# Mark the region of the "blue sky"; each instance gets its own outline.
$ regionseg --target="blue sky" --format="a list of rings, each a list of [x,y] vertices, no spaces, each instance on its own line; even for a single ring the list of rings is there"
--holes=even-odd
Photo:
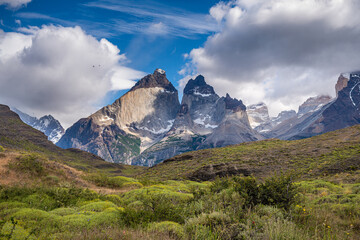
[[[168,79],[176,86],[182,77],[178,74],[185,62],[183,55],[190,52],[194,48],[202,45],[208,36],[215,32],[218,27],[216,21],[209,16],[209,9],[218,2],[213,0],[181,1],[136,1],[118,0],[96,1],[80,0],[76,1],[70,0],[34,0],[25,7],[18,9],[7,9],[4,5],[0,7],[0,14],[2,22],[1,28],[6,32],[16,31],[20,27],[36,26],[40,27],[44,24],[54,24],[68,27],[79,26],[88,33],[99,39],[105,38],[117,46],[128,58],[127,66],[150,74],[157,68],[162,68],[166,70]]]

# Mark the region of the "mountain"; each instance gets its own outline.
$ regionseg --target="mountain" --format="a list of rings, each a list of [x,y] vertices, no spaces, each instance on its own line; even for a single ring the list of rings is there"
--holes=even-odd
[[[200,75],[194,79],[190,79],[185,87],[181,105],[178,99],[178,92],[166,77],[165,71],[158,69],[142,79],[128,92],[112,104],[101,109],[87,118],[81,119],[68,129],[57,145],[63,148],[77,148],[94,153],[111,162],[119,162],[136,165],[151,166],[180,153],[203,148],[216,147],[261,139],[262,137],[251,128],[248,119],[245,106],[240,100],[234,99],[229,96],[219,97],[211,86],[206,83],[204,77]]]
[[[330,104],[333,99],[329,96],[319,96],[315,97],[312,97],[306,100],[303,104],[299,106],[298,112],[292,111],[294,112],[292,116],[280,122],[276,125],[268,132],[264,134],[268,138],[290,139],[301,131],[301,127],[305,126],[309,124],[316,119],[324,108]]]
[[[321,96],[312,97],[306,100],[303,104],[299,106],[298,112],[293,110],[283,111],[279,113],[277,117],[269,117],[268,112],[267,106],[263,103],[252,105],[249,106],[247,112],[249,115],[249,120],[252,121],[252,127],[266,138],[291,139],[295,135],[301,133],[301,127],[306,126],[310,124],[318,118],[321,111],[325,109],[325,106],[330,106],[328,105],[333,99],[329,96],[325,96],[323,95]],[[344,81],[343,80],[341,75],[340,81]],[[336,86],[340,86],[339,84]]]
[[[211,86],[206,83],[204,77],[200,75],[194,79],[190,79],[184,89],[181,106],[172,127],[165,137],[156,144],[147,149],[140,155],[134,159],[133,164],[140,165],[151,166],[161,162],[178,154],[194,150],[207,148],[220,147],[233,144],[236,144],[247,141],[254,141],[262,138],[258,133],[251,128],[247,117],[245,105],[239,100],[231,98],[227,93],[227,97],[219,97]]]
[[[172,126],[180,106],[178,98],[178,92],[166,77],[166,72],[160,69],[156,69],[153,74],[149,74],[142,79],[128,92],[112,104],[101,109],[87,118],[81,119],[68,129],[57,145],[63,148],[76,148],[91,152],[105,159],[110,162],[124,163],[131,164],[132,158],[136,157],[144,150],[163,138]]]
[[[60,122],[53,117],[54,116],[48,115],[44,116],[39,119],[35,117],[33,117],[15,108],[11,109],[18,114],[20,118],[23,122],[40,131],[44,133],[48,138],[48,140],[52,141],[54,143],[58,142],[59,140],[65,132],[64,128],[61,126]]]
[[[272,131],[279,139],[300,139],[309,137],[355,125],[360,123],[360,113],[359,109],[360,99],[360,72],[355,72],[350,74],[349,73],[349,78],[343,77],[345,76],[341,74],[335,87],[337,94],[337,98],[332,100],[327,97],[325,97],[315,100],[310,99],[299,108],[299,112],[305,109],[311,110],[307,114],[303,115],[299,115],[300,119],[292,124],[290,127],[282,128],[281,132]],[[321,104],[314,104],[314,102],[318,102]]]
[[[247,107],[247,112],[249,119],[250,124],[252,128],[255,128],[266,123],[270,121],[270,119],[268,109],[265,103],[257,103],[259,104],[254,104]]]

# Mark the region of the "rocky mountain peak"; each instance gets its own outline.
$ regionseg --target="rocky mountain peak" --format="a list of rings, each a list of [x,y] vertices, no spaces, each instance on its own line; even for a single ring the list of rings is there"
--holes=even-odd
[[[146,76],[136,83],[134,87],[132,87],[130,91],[133,91],[140,88],[151,88],[160,87],[172,92],[177,92],[177,91],[170,81],[167,79],[165,71],[161,69],[156,69],[153,74],[150,74]]]
[[[300,117],[305,114],[311,112],[317,111],[318,110],[323,106],[331,101],[332,98],[329,96],[325,95],[321,95],[321,96],[312,97],[307,99],[303,104],[299,106],[298,115]]]
[[[195,79],[196,80],[191,79],[189,80],[184,89],[184,94],[191,94],[204,96],[209,96],[213,94],[215,94],[215,92],[212,86],[208,85],[205,81],[204,77],[202,75],[198,75]]]
[[[246,111],[246,107],[241,100],[239,100],[235,98],[231,98],[229,94],[227,93],[225,98],[224,99],[226,107],[226,109],[233,110],[235,112],[242,111]]]
[[[258,127],[258,126],[269,122],[270,120],[270,118],[267,106],[265,103],[262,102],[260,103],[247,106],[247,112],[249,119],[250,124],[252,128]]]
[[[341,74],[339,77],[337,82],[335,86],[336,94],[337,98],[338,96],[338,92],[342,90],[347,87],[349,79],[349,77],[344,74]]]

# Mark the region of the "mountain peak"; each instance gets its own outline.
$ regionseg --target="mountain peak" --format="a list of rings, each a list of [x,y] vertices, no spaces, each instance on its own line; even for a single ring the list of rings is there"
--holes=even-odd
[[[140,88],[149,88],[160,87],[164,88],[169,91],[173,92],[177,91],[170,81],[166,78],[166,72],[163,70],[159,68],[155,70],[153,74],[150,74],[146,76],[136,83],[134,87],[132,87],[130,91],[133,91]]]
[[[166,71],[162,69],[158,68],[154,71],[153,75],[154,74],[158,74],[157,73],[162,75],[166,75]]]
[[[227,92],[225,99],[226,109],[228,109],[232,110],[236,112],[240,110],[244,111],[246,110],[246,106],[242,103],[242,101],[235,98],[231,98],[229,94]]]
[[[195,79],[190,79],[186,85],[184,89],[184,94],[193,94],[197,95],[208,96],[214,94],[215,94],[215,92],[212,86],[208,85],[205,81],[205,79],[202,75],[198,75]]]

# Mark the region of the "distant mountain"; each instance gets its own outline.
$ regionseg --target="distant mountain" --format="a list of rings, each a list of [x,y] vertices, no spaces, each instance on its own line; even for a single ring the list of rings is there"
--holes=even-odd
[[[335,130],[355,125],[360,123],[360,113],[359,109],[360,105],[360,72],[355,72],[350,74],[348,79],[341,75],[336,86],[337,98],[321,107],[314,109],[312,114],[301,122],[295,125],[285,133],[280,136],[281,138],[294,139],[298,139],[305,138]]]
[[[64,128],[62,126],[59,121],[54,118],[53,116],[49,115],[44,116],[39,119],[35,117],[33,117],[15,108],[11,109],[18,114],[20,118],[23,122],[40,131],[44,133],[48,138],[48,139],[54,143],[58,142],[62,136],[65,132]]]
[[[216,147],[248,141],[253,141],[263,138],[250,127],[246,112],[246,108],[240,100],[233,99],[228,95],[224,97],[219,97],[211,86],[206,83],[204,77],[200,75],[196,78],[189,80],[185,88],[181,106],[178,99],[178,92],[168,80],[165,71],[158,69],[142,79],[128,92],[112,104],[101,109],[89,117],[80,120],[68,129],[57,145],[64,148],[77,148],[91,152],[100,156],[108,161],[139,165],[151,166],[180,153],[203,148]]]

